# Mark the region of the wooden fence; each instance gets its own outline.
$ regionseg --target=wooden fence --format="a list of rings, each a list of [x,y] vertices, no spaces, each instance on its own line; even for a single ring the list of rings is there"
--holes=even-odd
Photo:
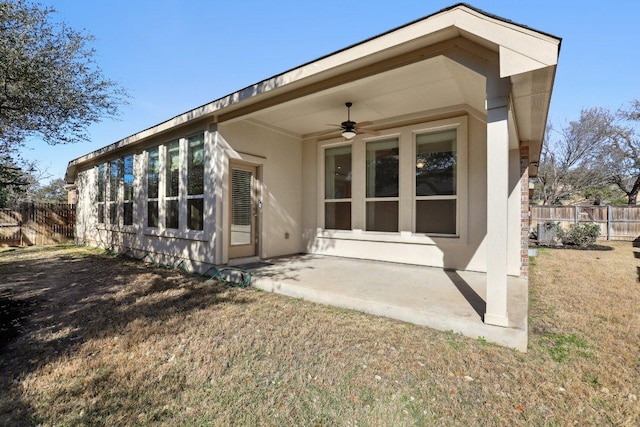
[[[65,204],[41,204],[23,203],[16,209],[0,209],[0,246],[18,246],[43,245],[65,243],[70,243],[74,241],[74,234],[76,218],[75,205]]]
[[[549,221],[558,222],[562,228],[567,229],[571,224],[592,223],[598,224],[600,228],[600,239],[632,241],[640,237],[640,206],[530,206],[532,228],[537,230],[537,224]]]

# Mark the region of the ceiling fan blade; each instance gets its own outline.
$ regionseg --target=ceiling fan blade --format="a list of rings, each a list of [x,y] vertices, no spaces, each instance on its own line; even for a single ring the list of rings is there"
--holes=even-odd
[[[372,121],[362,121],[364,122],[360,122],[356,123],[356,127],[370,126],[371,125],[375,123]]]
[[[325,124],[325,126],[329,126],[341,128],[343,126],[339,124]]]
[[[357,133],[362,133],[374,135],[378,135],[381,133],[379,132],[374,130],[358,128],[357,131]]]

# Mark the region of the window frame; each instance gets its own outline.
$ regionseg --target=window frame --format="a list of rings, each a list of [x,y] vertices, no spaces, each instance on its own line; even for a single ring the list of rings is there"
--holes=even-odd
[[[455,154],[456,158],[455,183],[455,193],[450,195],[448,194],[426,195],[417,195],[417,179],[413,179],[413,186],[412,193],[413,197],[412,220],[412,232],[415,234],[421,234],[436,237],[459,237],[460,220],[460,216],[458,204],[459,185],[460,165],[458,159],[458,136],[459,132],[457,127],[446,127],[422,131],[418,130],[414,131],[412,136],[413,146],[413,152],[412,159],[415,164],[417,157],[417,153],[418,137],[422,135],[427,135],[448,132],[452,130],[456,131],[456,140]],[[456,208],[455,229],[454,233],[417,232],[417,203],[420,201],[441,201],[444,200],[456,200]]]
[[[201,130],[182,136],[174,136],[167,140],[145,148],[144,163],[142,167],[144,179],[143,186],[147,203],[145,211],[143,235],[180,238],[192,240],[207,241],[206,232],[209,225],[205,213],[208,199],[204,196],[210,192],[206,178],[207,170],[210,159],[209,147],[211,142],[211,132]],[[196,195],[188,195],[188,162],[189,140],[202,136],[203,146],[203,173],[202,194]],[[179,151],[178,178],[178,195],[167,196],[168,145],[178,142]],[[148,198],[149,170],[149,152],[158,149],[159,162],[158,185],[158,198]],[[202,217],[202,230],[188,228],[188,208],[189,200],[202,199],[203,210]],[[167,212],[167,201],[176,201],[178,206],[178,228],[166,228]],[[158,203],[158,227],[149,226],[148,205],[149,201]]]
[[[182,175],[182,155],[183,147],[182,138],[169,141],[163,145],[164,157],[165,159],[162,174],[164,177],[164,185],[160,184],[164,187],[164,196],[162,202],[164,215],[161,215],[162,219],[163,228],[169,230],[181,230],[180,200]],[[171,174],[169,158],[169,151],[173,146],[177,146],[178,153],[177,178],[178,179],[176,193],[175,195],[168,195],[170,187],[172,189],[171,180]],[[169,217],[168,212],[170,203],[176,205],[177,210],[176,215],[177,217],[175,227],[169,227]]]
[[[321,154],[322,152],[320,173],[322,177],[321,180],[321,198],[322,200],[320,212],[322,228],[333,232],[340,231],[350,231],[353,227],[353,179],[352,182],[350,192],[350,197],[340,198],[326,198],[326,177],[325,173],[326,163],[326,151],[337,148],[349,147],[351,156],[351,171],[352,177],[354,172],[354,147],[352,141],[342,141],[340,142],[322,146]],[[329,203],[349,203],[351,215],[350,222],[352,227],[350,230],[334,228],[326,228],[326,208]]]
[[[378,136],[358,135],[348,142],[341,139],[318,141],[317,145],[318,167],[317,226],[316,237],[379,242],[395,242],[399,243],[464,245],[468,243],[468,187],[467,183],[469,170],[467,157],[468,145],[468,118],[466,114],[445,119],[433,120],[426,118],[420,123],[381,130]],[[447,130],[456,128],[457,142],[456,195],[457,199],[456,212],[456,234],[416,233],[415,177],[416,135]],[[399,202],[398,211],[399,221],[398,232],[378,231],[366,231],[366,201],[379,200],[385,201],[389,198],[374,199],[366,197],[366,142],[399,137]],[[352,144],[353,181],[352,194],[352,230],[326,229],[324,216],[325,176],[325,150],[332,147]],[[442,196],[431,196],[437,198]]]
[[[105,211],[107,188],[106,182],[107,180],[107,162],[103,162],[95,166],[96,174],[96,203],[97,209],[96,220],[97,224],[105,225]]]
[[[136,156],[132,153],[121,156],[121,165],[122,207],[122,225],[125,227],[133,227],[135,222],[136,212],[134,200],[135,200],[135,166]],[[131,172],[130,193],[130,198],[127,198],[127,188],[126,159],[131,158]],[[130,218],[131,222],[128,222],[127,213],[127,204],[129,207],[131,216]]]
[[[120,226],[120,220],[122,216],[120,211],[121,195],[122,171],[122,158],[118,157],[119,158],[112,159],[108,161],[107,176],[108,176],[107,185],[106,212],[108,212],[108,224],[114,227]],[[114,175],[113,170],[114,164],[116,169]]]
[[[205,203],[204,196],[206,156],[206,150],[205,137],[204,133],[199,133],[185,138],[186,152],[185,158],[186,180],[186,197],[186,204],[187,214],[185,219],[187,230],[200,231],[204,231],[204,213]],[[190,184],[191,182],[191,148],[190,141],[199,137],[202,139],[202,170],[201,183],[202,191],[197,194],[191,194]],[[191,216],[189,210],[190,202],[194,200],[201,200],[200,225],[201,223],[201,228],[190,228],[190,222]]]
[[[145,230],[148,228],[157,229],[161,226],[160,215],[160,201],[161,187],[162,163],[161,146],[155,146],[145,150],[144,174],[145,178],[144,183],[144,189],[146,197],[146,205],[144,223]],[[157,172],[156,193],[155,197],[149,197],[149,192],[150,160],[151,156],[150,152],[154,150],[157,152]],[[156,203],[156,213],[157,221],[156,225],[149,225],[149,203]]]
[[[400,194],[399,190],[400,174],[400,158],[401,154],[400,145],[400,138],[396,135],[392,135],[381,138],[364,140],[365,164],[365,199],[364,212],[365,216],[364,221],[364,231],[369,232],[396,233],[400,231]],[[386,142],[395,140],[396,144],[396,148],[398,151],[398,155],[397,194],[396,196],[368,196],[368,188],[370,184],[368,180],[369,176],[368,172],[369,162],[368,156],[370,144],[378,144],[382,142]],[[396,231],[371,230],[368,226],[369,222],[369,208],[368,210],[369,203],[375,203],[379,202],[395,202],[397,213]]]

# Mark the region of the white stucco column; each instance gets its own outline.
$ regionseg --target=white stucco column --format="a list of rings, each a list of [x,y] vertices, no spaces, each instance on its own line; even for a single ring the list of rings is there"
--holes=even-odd
[[[509,143],[508,120],[508,98],[502,97],[487,100],[487,245],[487,274],[485,323],[500,326],[508,326],[507,299],[508,214]]]

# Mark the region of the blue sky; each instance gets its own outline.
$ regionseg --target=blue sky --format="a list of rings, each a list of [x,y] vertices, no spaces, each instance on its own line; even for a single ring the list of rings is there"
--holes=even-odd
[[[264,79],[452,5],[456,1],[349,1],[325,0],[317,2],[290,1],[134,0],[40,0],[41,4],[57,8],[57,18],[94,35],[98,62],[106,76],[120,83],[132,96],[130,105],[123,108],[120,120],[103,122],[90,127],[91,143],[49,146],[36,139],[29,141],[24,157],[35,160],[55,178],[63,177],[68,161],[161,122],[174,116]],[[549,1],[477,0],[469,2],[472,6],[563,39],[549,119],[556,127],[577,118],[582,108],[598,106],[616,109],[640,97],[640,57],[638,53],[640,2],[617,0]]]

